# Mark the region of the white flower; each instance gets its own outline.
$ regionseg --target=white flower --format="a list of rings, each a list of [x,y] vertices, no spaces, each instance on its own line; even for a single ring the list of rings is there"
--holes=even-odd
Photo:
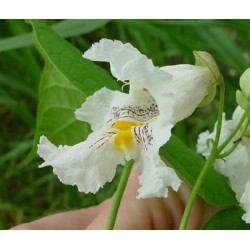
[[[215,80],[208,67],[185,65],[160,68],[154,66],[150,60],[129,44],[124,44],[118,41],[103,39],[98,43],[94,44],[83,56],[91,60],[109,62],[111,67],[111,73],[118,79],[130,85],[129,94],[103,88],[88,98],[76,112],[76,118],[89,123],[93,131],[85,141],[73,146],[54,146],[45,136],[41,136],[38,148],[38,153],[45,161],[40,167],[51,165],[54,172],[63,183],[77,186],[79,191],[96,193],[105,183],[113,179],[117,164],[124,164],[126,160],[135,159],[134,166],[142,172],[139,178],[140,185],[138,198],[159,197],[167,197],[168,192],[167,187],[171,186],[174,190],[178,190],[180,181],[173,169],[166,166],[159,156],[159,148],[168,141],[171,135],[171,130],[175,123],[190,115],[205,96],[208,86]]]
[[[228,178],[230,184],[236,195],[236,199],[240,202],[240,204],[246,212],[242,218],[248,223],[250,223],[250,138],[244,136],[241,140],[239,144],[233,152],[229,155],[223,159],[216,160],[215,165],[215,169],[220,173]],[[239,121],[244,111],[238,106],[235,111],[231,120],[226,121],[224,116],[222,124],[221,138],[220,139],[219,146],[229,136]],[[207,131],[200,134],[197,145],[197,151],[207,158],[210,154],[212,145],[207,144],[207,139],[214,139],[215,135],[215,129],[211,134]],[[238,140],[240,136],[240,132],[235,135],[235,136],[229,145],[224,149],[222,153],[226,152],[229,149],[233,146],[234,141]]]

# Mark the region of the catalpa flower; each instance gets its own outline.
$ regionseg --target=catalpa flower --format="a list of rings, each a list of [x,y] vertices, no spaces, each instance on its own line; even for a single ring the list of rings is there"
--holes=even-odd
[[[159,156],[159,148],[168,141],[171,135],[171,130],[174,124],[190,115],[205,97],[209,95],[208,88],[217,81],[214,72],[206,65],[198,66],[182,65],[160,68],[153,65],[152,61],[142,54],[130,44],[124,44],[119,41],[114,41],[103,39],[98,43],[94,44],[82,57],[95,61],[104,61],[110,63],[112,75],[129,86],[129,94],[102,88],[87,99],[75,113],[77,119],[87,122],[91,125],[92,132],[85,141],[73,146],[54,146],[45,136],[41,136],[38,148],[38,153],[45,161],[40,167],[51,165],[54,172],[63,183],[77,186],[79,190],[86,193],[90,192],[95,193],[106,183],[113,179],[118,164],[124,164],[127,160],[135,159],[134,166],[142,172],[139,178],[140,187],[138,191],[138,198],[159,197],[167,197],[168,187],[172,187],[175,191],[179,188],[181,182],[174,170],[166,165]],[[204,52],[196,53],[203,59]],[[213,58],[208,54],[204,54],[210,59]]]
[[[216,160],[214,166],[217,171],[228,178],[230,185],[235,193],[237,199],[242,207],[246,211],[242,218],[248,223],[250,223],[250,157],[250,138],[247,136],[243,136],[234,151],[229,155],[222,159]],[[222,124],[222,128],[220,140],[219,145],[225,141],[225,140],[231,133],[236,126],[240,119],[244,111],[239,105],[234,112],[232,120],[226,120],[224,115]],[[207,159],[210,153],[212,145],[206,142],[209,139],[215,138],[216,128],[211,134],[207,131],[200,134],[197,144],[197,151],[202,154]],[[238,141],[241,136],[241,131],[239,131],[232,140],[223,151],[222,153],[224,153],[230,149],[236,141]]]

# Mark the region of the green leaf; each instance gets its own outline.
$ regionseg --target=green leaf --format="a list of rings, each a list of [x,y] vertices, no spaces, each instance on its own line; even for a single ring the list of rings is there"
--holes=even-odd
[[[85,100],[86,95],[72,84],[69,80],[54,67],[52,63],[47,63],[44,69],[40,84],[39,97],[39,104],[37,116],[36,139],[42,135],[45,135],[56,144],[69,144],[71,145],[77,143],[81,140],[85,139],[89,131],[88,125],[76,120],[74,113],[75,110],[80,107],[81,103]]]
[[[54,144],[66,144],[71,145],[84,140],[89,132],[89,126],[83,122],[77,121],[74,115],[74,111],[81,106],[87,96],[91,95],[97,90],[105,86],[111,89],[118,89],[118,84],[107,72],[90,61],[83,58],[80,52],[51,29],[44,24],[44,22],[32,20],[30,22],[33,28],[35,41],[37,47],[40,51],[45,60],[45,66],[40,84],[39,95],[39,102],[37,116],[35,143],[31,154],[28,159],[32,158],[35,154],[37,141],[41,135],[46,135]]]
[[[40,51],[44,58],[46,63],[50,63],[67,79],[76,87],[80,90],[87,96],[92,94],[100,88],[105,86],[111,89],[118,89],[118,85],[116,81],[104,70],[97,66],[93,62],[82,57],[82,53],[62,38],[55,32],[47,26],[45,24],[43,21],[38,21],[32,20],[30,22],[33,28],[35,42],[37,47]]]
[[[53,25],[50,27],[53,29],[64,38],[67,38],[75,36],[93,31],[103,26],[109,22],[109,20],[100,20],[102,19],[94,20],[77,20],[73,19],[75,20],[64,20]],[[2,39],[0,41],[0,52],[1,52],[13,49],[21,48],[33,45],[34,43],[32,37],[32,33],[26,33],[28,34],[24,34],[11,37]]]
[[[173,167],[179,173],[181,177],[184,181],[194,187],[194,185],[205,162],[203,158],[194,151],[186,146],[183,142],[176,137],[177,136],[172,135],[171,139],[160,149],[160,153],[163,159]],[[208,203],[216,205],[237,205],[237,202],[235,198],[235,195],[229,186],[224,178],[212,169],[210,169],[201,188],[200,187],[199,195]]]
[[[207,230],[249,230],[250,228],[250,224],[245,223],[241,218],[244,212],[241,208],[233,207],[229,208],[227,208],[218,212],[202,227],[202,229]]]

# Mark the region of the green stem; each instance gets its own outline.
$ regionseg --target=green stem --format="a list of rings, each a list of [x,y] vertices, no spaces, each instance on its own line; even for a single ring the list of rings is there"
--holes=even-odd
[[[216,145],[216,147],[218,146],[220,137],[222,124],[223,116],[224,105],[225,91],[225,85],[223,81],[220,86],[220,94],[219,101],[220,99],[219,105],[218,116],[218,120],[216,130],[216,134],[214,144],[214,148]]]
[[[239,144],[241,139],[238,139],[240,140],[235,143],[234,144],[231,148],[224,153],[219,155],[218,158],[219,159],[223,159],[230,155],[236,148]]]
[[[179,230],[185,230],[187,225],[190,214],[194,203],[198,192],[201,185],[209,169],[213,163],[214,163],[215,159],[214,155],[211,152],[210,156],[203,167],[201,172],[193,188],[187,203],[182,218],[179,228]]]
[[[228,150],[222,154],[221,155],[220,153],[218,157],[221,159],[225,158],[226,157],[232,153],[236,148],[239,144],[242,139],[242,138],[245,134],[246,131],[248,127],[250,122],[249,117],[246,118],[246,123],[242,125],[244,125],[239,137],[239,139],[237,139],[237,140],[233,142],[233,146]],[[223,150],[223,147],[220,151],[218,150],[219,153]]]
[[[111,209],[111,210],[106,227],[107,230],[113,230],[117,216],[121,201],[126,185],[131,171],[134,160],[130,160],[129,162],[128,160],[124,166],[124,168],[116,191]]]
[[[218,122],[217,122],[215,139],[213,145],[210,156],[209,157],[205,163],[201,171],[193,188],[185,208],[179,228],[181,230],[182,230],[186,229],[189,217],[194,203],[199,190],[209,169],[213,164],[216,159],[218,154],[218,150],[217,150],[219,142],[221,131],[223,115],[224,103],[225,90],[225,86],[223,82],[220,86],[220,92],[218,118]]]
[[[239,131],[246,119],[248,119],[248,117],[250,110],[250,104],[245,110],[240,120],[237,125],[228,137],[218,148],[218,152],[220,152],[227,146],[237,133]]]

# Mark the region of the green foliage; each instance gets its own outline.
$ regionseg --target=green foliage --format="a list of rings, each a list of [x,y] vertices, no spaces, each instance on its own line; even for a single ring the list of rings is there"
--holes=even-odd
[[[84,197],[74,187],[62,185],[52,173],[51,168],[39,169],[34,147],[30,159],[34,159],[28,165],[23,161],[41,134],[46,134],[55,144],[73,144],[86,138],[89,131],[88,125],[75,120],[74,112],[88,96],[101,87],[106,86],[112,89],[117,89],[118,85],[108,73],[92,62],[83,59],[79,50],[84,51],[93,43],[104,37],[129,42],[154,61],[155,65],[161,66],[182,63],[193,63],[194,59],[192,54],[192,50],[204,50],[212,54],[218,63],[225,79],[227,92],[225,110],[230,118],[235,105],[235,91],[238,87],[239,77],[250,64],[248,53],[249,48],[250,20],[83,20],[65,20],[61,21],[53,20],[47,21],[51,28],[45,25],[46,21],[32,21],[35,41],[32,40],[31,27],[22,20],[1,20],[0,41],[0,115],[1,119],[0,128],[0,191],[0,228],[5,229],[15,224],[28,221],[58,211],[95,205],[113,194],[118,179],[116,177],[113,183],[107,185],[95,195],[91,194]],[[217,99],[206,108],[197,110],[193,116],[178,124],[174,130],[175,135],[161,150],[161,156],[177,170],[184,180],[192,186],[205,160],[194,152],[197,135],[205,129],[212,128],[216,119]],[[236,205],[234,195],[223,178],[211,170],[205,183],[199,194],[210,204],[231,205]],[[214,216],[204,227],[204,229],[249,229],[240,217],[242,213],[238,208],[230,207]],[[38,53],[33,44],[38,48],[42,56]],[[68,38],[68,42],[62,38]]]
[[[241,218],[243,214],[243,210],[241,208],[233,207],[231,208],[227,208],[218,212],[204,225],[202,229],[207,230],[215,230],[213,229],[220,230],[250,230],[250,225],[245,223]]]
[[[175,136],[173,135],[167,144],[161,148],[160,154],[166,162],[173,166],[183,179],[192,186],[194,185],[205,162],[205,160],[194,151],[186,146],[184,143]],[[210,169],[202,186],[199,192],[200,195],[207,203],[215,205],[237,205],[237,202],[235,198],[235,195],[223,177],[217,173],[212,169]]]

